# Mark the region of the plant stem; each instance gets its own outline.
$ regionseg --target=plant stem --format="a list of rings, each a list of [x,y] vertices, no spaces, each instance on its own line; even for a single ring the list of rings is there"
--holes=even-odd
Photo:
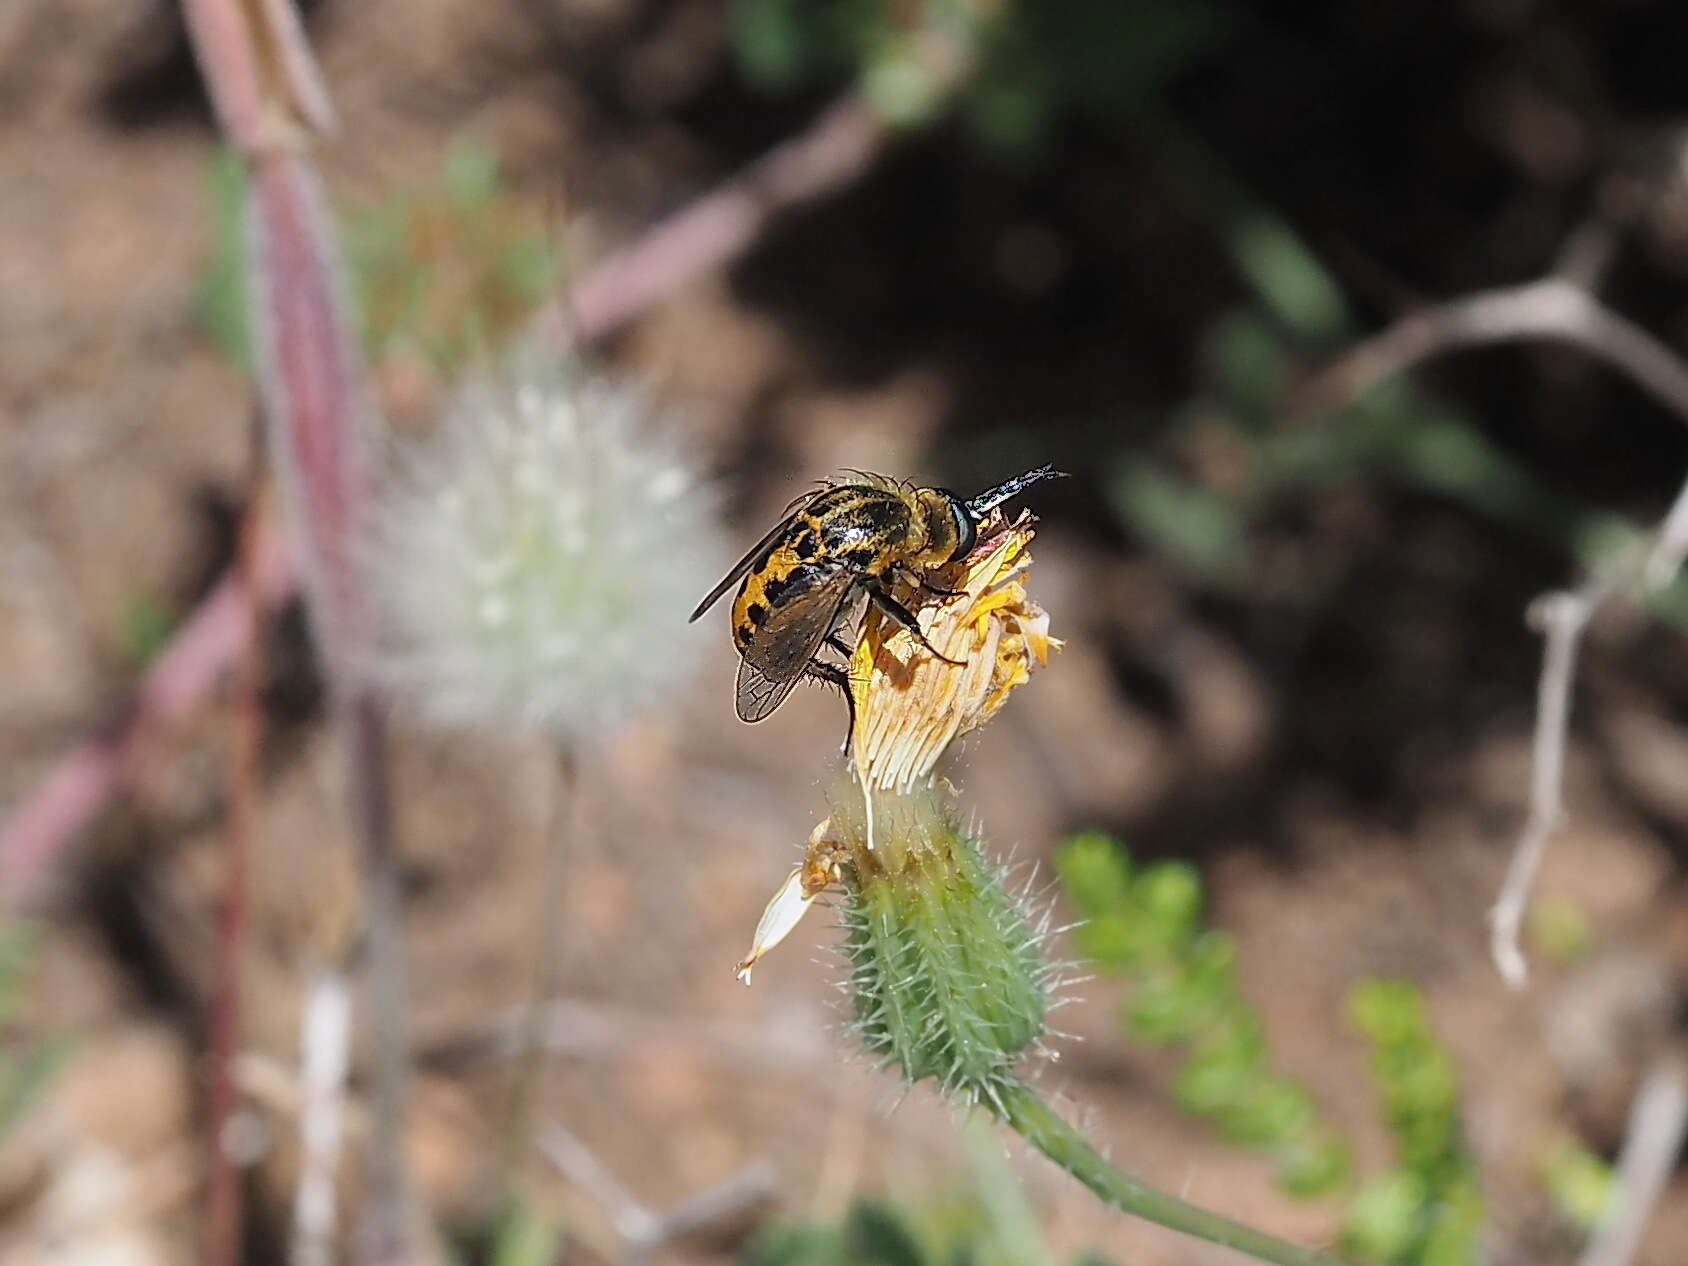
[[[513,1080],[505,1127],[504,1198],[507,1207],[513,1202],[522,1168],[535,1140],[549,1054],[546,1040],[549,1018],[548,1005],[557,993],[561,975],[563,941],[563,912],[569,844],[569,823],[578,821],[576,810],[579,787],[577,758],[568,744],[560,741],[555,746],[551,812],[542,854],[543,877],[538,909],[537,954],[532,992],[521,1036],[521,1046]]]
[[[990,1104],[1002,1121],[1111,1206],[1160,1225],[1281,1266],[1345,1266],[1338,1258],[1279,1239],[1157,1190],[1128,1175],[1106,1160],[1076,1129],[1057,1114],[1044,1099],[1024,1083],[1015,1081],[1002,1088]]]
[[[242,968],[248,917],[248,882],[259,788],[259,761],[262,725],[260,697],[263,672],[263,619],[258,580],[262,476],[262,436],[255,426],[252,437],[252,474],[249,499],[240,524],[237,568],[245,615],[244,647],[234,680],[224,905],[215,948],[215,974],[209,1040],[210,1087],[208,1171],[204,1260],[208,1266],[233,1266],[238,1261],[242,1224],[241,1176],[228,1147],[228,1129],[238,1103],[231,1067],[240,1041]]]
[[[404,897],[393,827],[390,788],[387,778],[385,717],[379,701],[367,690],[353,691],[340,707],[339,729],[348,739],[350,793],[362,860],[369,962],[368,988],[371,1023],[372,1132],[369,1157],[370,1187],[365,1216],[366,1261],[385,1266],[407,1261],[409,1194],[404,1148],[410,1063],[408,987],[403,918]]]

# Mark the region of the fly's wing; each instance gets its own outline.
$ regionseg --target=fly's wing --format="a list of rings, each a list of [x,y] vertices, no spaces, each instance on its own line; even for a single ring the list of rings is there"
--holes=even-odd
[[[777,607],[746,645],[737,676],[735,703],[740,720],[753,723],[766,717],[779,707],[806,671],[834,623],[856,576],[842,567],[807,592]]]
[[[747,573],[787,530],[796,513],[822,490],[812,490],[796,499],[788,506],[786,516],[739,560],[729,572],[698,605],[688,618],[688,623],[696,621]]]

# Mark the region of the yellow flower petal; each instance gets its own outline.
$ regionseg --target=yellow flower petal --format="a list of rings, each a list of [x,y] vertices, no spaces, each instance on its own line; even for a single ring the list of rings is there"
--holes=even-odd
[[[951,742],[986,722],[1060,643],[1048,635],[1048,614],[1029,599],[1022,581],[1031,564],[1032,516],[1024,512],[1012,524],[995,512],[982,528],[979,543],[968,557],[938,572],[936,584],[960,591],[947,595],[905,582],[897,585],[896,596],[914,613],[927,640],[942,654],[961,663],[949,664],[928,654],[910,633],[888,620],[877,608],[870,608],[851,665],[851,689],[857,714],[851,745],[856,774],[864,789],[907,790],[929,773]]]

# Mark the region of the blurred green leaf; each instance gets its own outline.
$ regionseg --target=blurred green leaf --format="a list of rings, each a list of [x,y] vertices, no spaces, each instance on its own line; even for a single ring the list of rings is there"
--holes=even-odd
[[[1583,1229],[1590,1230],[1599,1224],[1610,1208],[1615,1180],[1612,1166],[1604,1159],[1575,1141],[1565,1140],[1554,1146],[1544,1158],[1541,1167],[1541,1176],[1551,1199],[1562,1214]]]
[[[1353,1022],[1372,1042],[1372,1065],[1395,1142],[1396,1167],[1369,1185],[1356,1202],[1345,1225],[1345,1242],[1358,1254],[1389,1266],[1468,1266],[1476,1261],[1484,1209],[1475,1178],[1475,1164],[1464,1148],[1458,1087],[1452,1060],[1431,1031],[1419,991],[1410,981],[1373,979],[1351,992],[1349,1007]]]
[[[442,176],[442,186],[447,195],[466,211],[473,212],[484,208],[496,198],[499,192],[501,178],[498,160],[494,152],[481,142],[460,137],[448,146]]]
[[[844,1220],[844,1239],[851,1260],[881,1266],[925,1266],[926,1257],[916,1235],[902,1213],[885,1204],[861,1201],[852,1206]]]
[[[67,1038],[32,1039],[28,1044],[10,1040],[13,1035],[0,1031],[0,1142],[33,1105],[45,1083],[61,1064],[72,1044]],[[28,975],[36,959],[38,937],[34,927],[20,924],[0,924],[0,1030],[13,1024],[22,1009],[28,988]]]
[[[1209,580],[1224,580],[1234,575],[1241,565],[1246,535],[1243,517],[1237,505],[1219,494],[1168,473],[1144,459],[1130,459],[1114,477],[1109,498],[1126,525],[1161,552]]]
[[[1122,909],[1129,901],[1132,878],[1129,859],[1115,841],[1101,832],[1088,832],[1072,838],[1059,852],[1056,863],[1058,875],[1069,898],[1085,917],[1097,917]]]
[[[1168,860],[1154,863],[1143,871],[1136,884],[1136,894],[1146,916],[1165,926],[1170,937],[1184,939],[1193,933],[1200,918],[1202,902],[1200,877],[1193,866],[1184,861]]]
[[[1319,1127],[1315,1127],[1286,1139],[1276,1149],[1280,1165],[1279,1182],[1289,1193],[1304,1198],[1313,1198],[1328,1195],[1348,1181],[1351,1171],[1351,1160],[1347,1144],[1337,1137],[1323,1133]]]
[[[1410,1170],[1395,1170],[1366,1184],[1351,1206],[1345,1226],[1344,1243],[1348,1249],[1363,1260],[1382,1263],[1393,1263],[1403,1260],[1410,1251],[1420,1228],[1421,1217],[1428,1195],[1423,1180]]]
[[[1593,927],[1586,913],[1576,903],[1560,898],[1542,897],[1533,904],[1526,919],[1526,931],[1532,951],[1560,965],[1569,965],[1586,958],[1592,951],[1595,939]]]
[[[518,1196],[510,1203],[499,1222],[491,1248],[489,1260],[492,1266],[551,1266],[558,1258],[562,1247],[563,1233],[560,1221],[538,1209],[532,1201]]]
[[[1279,410],[1291,367],[1289,350],[1280,331],[1252,309],[1234,309],[1219,318],[1206,333],[1202,357],[1207,374],[1227,402],[1249,417],[1259,417]]]
[[[176,623],[175,614],[160,600],[152,594],[141,594],[130,600],[123,613],[120,639],[124,655],[132,667],[138,669],[149,663],[168,641]]]
[[[813,55],[813,31],[804,14],[804,5],[798,0],[733,0],[731,11],[731,35],[743,70],[752,83],[772,90],[792,87],[807,70]]]
[[[220,148],[212,157],[207,172],[212,219],[212,254],[199,281],[193,307],[196,320],[230,362],[243,368],[249,364],[249,338],[247,325],[245,207],[247,185],[244,162],[232,149]]]

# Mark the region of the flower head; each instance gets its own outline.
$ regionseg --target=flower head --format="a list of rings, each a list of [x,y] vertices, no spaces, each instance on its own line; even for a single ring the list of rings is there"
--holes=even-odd
[[[856,721],[851,738],[852,762],[864,789],[907,790],[929,774],[951,742],[987,722],[1061,643],[1048,635],[1049,616],[1028,597],[1023,580],[1031,564],[1032,516],[1024,512],[1012,524],[997,510],[980,528],[978,543],[967,556],[939,572],[934,582],[949,594],[901,581],[895,595],[915,612],[928,642],[954,664],[929,655],[909,631],[890,621],[878,608],[870,608],[849,669]]]
[[[449,728],[530,729],[577,741],[597,736],[675,689],[694,660],[697,643],[684,618],[698,577],[715,572],[722,550],[712,506],[673,439],[664,434],[643,391],[528,346],[519,346],[502,364],[462,385],[430,442],[402,457],[377,499],[365,565],[380,617],[377,652],[368,671],[432,722]]]

